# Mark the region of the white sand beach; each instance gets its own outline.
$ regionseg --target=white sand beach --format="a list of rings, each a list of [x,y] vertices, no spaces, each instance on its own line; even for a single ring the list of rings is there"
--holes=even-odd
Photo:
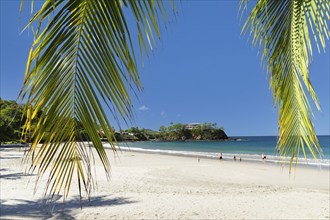
[[[114,158],[112,152],[108,150],[111,161],[112,171],[111,181],[107,181],[100,163],[96,163],[97,181],[97,188],[93,195],[91,201],[84,200],[82,210],[79,205],[78,192],[74,184],[64,209],[60,198],[54,207],[42,205],[42,196],[45,179],[39,184],[39,188],[35,195],[33,193],[35,176],[25,175],[20,165],[23,152],[16,148],[2,148],[0,173],[1,189],[1,219],[135,219],[330,219],[330,200],[329,169],[322,169],[301,167],[297,168],[295,175],[289,176],[288,169],[267,162],[253,163],[203,159],[199,162],[196,158],[129,152],[119,152],[119,158]]]

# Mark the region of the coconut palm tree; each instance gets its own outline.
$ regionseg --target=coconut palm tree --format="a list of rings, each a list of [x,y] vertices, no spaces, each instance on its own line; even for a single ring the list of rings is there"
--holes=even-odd
[[[322,152],[312,122],[313,113],[306,94],[306,90],[309,93],[319,111],[320,109],[319,101],[310,80],[309,75],[309,68],[312,58],[312,43],[310,39],[310,31],[312,34],[319,52],[321,48],[325,49],[326,45],[326,40],[329,40],[329,31],[328,27],[330,2],[326,0],[285,0],[281,1],[273,0],[259,0],[249,15],[246,21],[242,31],[249,29],[253,39],[253,45],[259,44],[263,52],[262,57],[267,67],[267,71],[270,75],[270,85],[273,91],[274,100],[274,104],[279,107],[279,116],[278,120],[279,134],[277,147],[280,154],[286,157],[290,156],[290,171],[295,158],[296,162],[301,151],[306,159],[306,154],[305,145],[316,159]],[[241,7],[244,11],[249,0],[241,0]]]
[[[79,190],[83,189],[90,195],[93,183],[91,169],[91,156],[87,146],[78,141],[81,139],[77,128],[82,126],[105,169],[107,176],[110,172],[110,164],[97,131],[101,129],[115,151],[114,144],[116,140],[110,123],[106,115],[106,110],[110,111],[115,119],[122,118],[127,122],[133,119],[133,111],[130,90],[134,93],[142,89],[132,41],[130,19],[136,24],[141,55],[147,55],[150,48],[152,49],[155,37],[160,37],[160,23],[166,24],[168,20],[168,12],[175,15],[175,5],[167,1],[150,0],[146,1],[128,0],[57,0],[45,0],[41,8],[33,16],[26,27],[34,27],[35,38],[28,57],[24,83],[20,96],[27,99],[25,134],[31,132],[31,123],[39,110],[43,110],[37,125],[32,132],[33,142],[25,158],[32,158],[31,171],[36,171],[41,177],[48,169],[50,173],[45,193],[53,195],[64,191],[64,199],[68,195],[74,173],[78,179]],[[302,81],[318,106],[317,98],[308,78],[308,68],[311,56],[311,45],[308,32],[310,28],[318,38],[321,46],[325,48],[325,39],[329,33],[326,23],[329,19],[329,5],[326,0],[301,1],[297,0],[284,1],[270,0],[259,0],[252,11],[243,29],[251,29],[255,45],[260,40],[264,52],[263,56],[267,63],[268,70],[271,74],[271,85],[274,91],[275,103],[280,106],[279,121],[280,133],[278,147],[282,155],[289,155],[292,161],[299,153],[299,148],[304,150],[305,143],[316,158],[320,149],[311,120],[311,112]],[[248,0],[243,0],[241,6],[245,6]]]
[[[142,89],[129,28],[128,15],[134,20],[136,25],[141,54],[148,54],[149,48],[153,46],[154,38],[160,36],[159,24],[168,20],[167,10],[174,10],[174,5],[158,1],[140,1],[130,0],[126,1],[92,0],[45,0],[41,8],[33,16],[27,26],[35,29],[35,38],[29,54],[21,97],[27,99],[25,134],[29,133],[31,129],[31,123],[39,109],[43,110],[37,125],[32,132],[33,142],[25,159],[32,158],[31,171],[37,170],[40,177],[49,169],[50,173],[45,193],[55,195],[63,190],[65,197],[68,195],[73,175],[78,176],[79,190],[83,188],[89,196],[93,184],[91,172],[91,156],[88,149],[83,143],[79,142],[82,138],[77,129],[82,126],[105,169],[107,177],[110,173],[110,164],[100,139],[101,135],[98,131],[102,130],[114,150],[115,135],[111,125],[106,115],[104,104],[118,122],[119,116],[127,122],[133,118],[132,102],[129,94],[129,90],[137,91]],[[50,135],[44,136],[49,131]]]

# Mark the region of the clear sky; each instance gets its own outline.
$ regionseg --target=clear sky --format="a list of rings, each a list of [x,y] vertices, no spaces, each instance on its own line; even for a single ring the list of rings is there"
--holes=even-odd
[[[238,1],[183,1],[178,17],[168,25],[167,30],[163,29],[161,40],[157,42],[153,55],[146,59],[144,67],[140,66],[140,74],[145,90],[139,94],[139,100],[133,99],[136,112],[135,126],[157,129],[162,125],[169,125],[171,121],[175,123],[204,122],[214,122],[223,127],[229,136],[255,135],[277,135],[277,120],[278,110],[273,105],[271,92],[269,88],[269,79],[261,65],[258,49],[253,47],[247,36],[241,36],[240,33],[243,21],[240,22],[238,14]],[[29,48],[33,39],[32,34],[27,31],[20,33],[30,15],[28,5],[22,15],[19,11],[20,1],[1,0],[1,99],[16,99],[22,85],[24,72]],[[327,52],[319,55],[314,49],[314,61],[311,66],[310,74],[312,82],[321,102],[322,112],[318,112],[314,107],[315,116],[314,121],[317,134],[329,134],[329,43],[327,43]]]

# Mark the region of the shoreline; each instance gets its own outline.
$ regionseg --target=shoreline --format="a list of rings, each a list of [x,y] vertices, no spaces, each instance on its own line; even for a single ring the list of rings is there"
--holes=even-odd
[[[120,142],[119,146],[119,150],[126,151],[138,152],[150,154],[169,155],[185,157],[200,158],[214,160],[219,160],[218,153],[212,152],[183,151],[175,150],[171,150],[153,149],[143,148],[129,147],[127,144],[123,146]],[[253,163],[268,163],[276,165],[280,165],[289,166],[289,161],[287,157],[284,162],[282,156],[267,155],[267,159],[263,161],[261,155],[253,154],[226,153],[223,153],[223,161],[227,161],[240,162],[239,160],[240,156],[244,162]],[[309,167],[317,169],[330,169],[330,159],[318,159],[318,160],[311,158],[299,158],[298,161],[297,167]],[[110,149],[109,145],[107,143],[103,144],[105,148]],[[296,165],[293,161],[292,165],[293,169]],[[237,161],[232,158],[236,155]]]
[[[131,142],[118,142],[119,145],[115,146],[119,152],[121,151],[136,152],[150,154],[166,155],[173,156],[205,159],[214,160],[219,160],[218,153],[212,152],[183,151],[175,150],[169,150],[155,149],[143,148],[129,147],[127,144]],[[262,160],[261,155],[256,154],[230,153],[223,153],[223,157],[222,161],[242,162],[259,164],[260,163],[267,163],[272,165],[285,167],[289,166],[289,161],[287,157],[283,162],[283,157],[276,155],[267,155],[267,160]],[[320,170],[325,169],[330,169],[330,158],[315,159],[313,158],[304,158],[300,157],[297,164],[293,161],[292,165],[292,169],[303,167]],[[23,149],[28,147],[28,144],[21,144],[2,144],[0,147],[7,148],[18,148]],[[109,142],[103,142],[104,149],[111,149]],[[150,142],[152,141],[139,141],[139,143]],[[232,158],[236,156],[237,160],[236,161]],[[81,142],[87,144],[89,142]],[[238,160],[242,157],[242,161]],[[191,141],[194,142],[198,142],[200,141]],[[201,142],[204,142],[203,139]]]
[[[203,159],[213,161],[222,161],[236,163],[249,163],[258,165],[259,164],[261,165],[266,164],[272,166],[286,168],[288,168],[289,164],[288,162],[283,163],[280,161],[276,161],[268,160],[262,161],[262,159],[258,160],[254,160],[243,158],[241,162],[239,159],[241,157],[237,156],[236,162],[233,158],[229,158],[225,153],[222,160],[218,159],[220,158],[215,157],[211,157],[202,155],[200,156],[179,154],[162,152],[143,151],[137,150],[125,149],[121,149],[117,151],[120,152],[130,152],[134,153],[149,154],[153,155],[154,154],[162,156],[172,156],[182,158],[195,158],[196,160],[201,159]],[[292,170],[301,168],[303,168],[315,170],[325,170],[329,169],[329,165],[325,165],[297,164],[297,166],[294,162],[292,165]],[[107,148],[105,149],[109,149],[111,148]]]

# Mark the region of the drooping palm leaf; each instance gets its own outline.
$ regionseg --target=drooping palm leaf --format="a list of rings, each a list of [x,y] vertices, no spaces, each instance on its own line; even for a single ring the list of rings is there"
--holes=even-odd
[[[40,10],[34,14],[28,25],[31,26],[37,23],[34,42],[30,50],[21,97],[27,97],[27,118],[24,130],[24,134],[32,133],[33,142],[27,156],[32,156],[31,171],[37,170],[40,178],[48,169],[50,174],[45,193],[54,195],[64,191],[64,199],[68,195],[73,175],[78,177],[79,191],[83,187],[89,196],[92,188],[91,157],[86,145],[80,142],[82,138],[78,128],[84,128],[105,169],[105,173],[109,177],[110,165],[98,132],[100,126],[114,150],[115,136],[103,107],[105,103],[116,118],[118,113],[124,120],[132,120],[132,103],[128,88],[142,89],[140,81],[129,27],[127,23],[127,13],[131,13],[136,22],[141,53],[148,52],[148,47],[152,47],[155,33],[159,38],[159,20],[167,21],[167,7],[160,1],[110,0],[57,0],[45,0]],[[43,112],[35,129],[31,131],[31,122],[40,110]],[[49,23],[47,17],[51,18]]]
[[[300,155],[301,151],[306,159],[306,147],[316,159],[322,152],[312,123],[313,113],[305,91],[308,91],[317,108],[320,109],[319,102],[309,79],[309,68],[312,56],[312,44],[310,38],[310,32],[312,32],[317,48],[325,48],[326,44],[326,39],[329,39],[329,30],[327,24],[329,21],[329,10],[330,4],[328,0],[259,0],[248,17],[242,31],[250,30],[253,37],[253,44],[264,48],[262,57],[267,66],[267,70],[270,74],[270,85],[273,91],[275,104],[279,106],[279,117],[278,121],[279,131],[279,137],[277,147],[280,154],[286,157],[290,155],[290,172],[292,163]],[[241,7],[245,8],[249,0],[241,0]]]

